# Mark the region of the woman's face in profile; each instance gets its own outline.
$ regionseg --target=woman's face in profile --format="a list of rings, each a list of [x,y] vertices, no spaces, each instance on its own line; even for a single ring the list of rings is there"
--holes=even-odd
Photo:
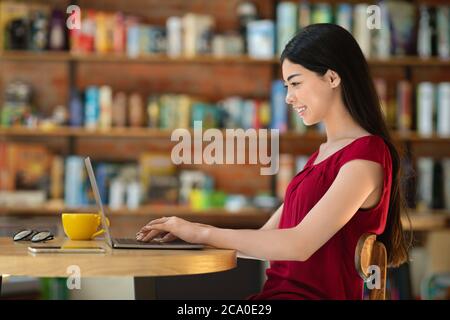
[[[305,125],[313,125],[321,121],[325,118],[333,99],[336,93],[330,83],[328,71],[323,77],[314,72],[309,70],[298,64],[293,63],[289,60],[285,59],[282,64],[282,72],[284,81],[287,88],[286,103],[292,106],[299,116],[302,118]]]

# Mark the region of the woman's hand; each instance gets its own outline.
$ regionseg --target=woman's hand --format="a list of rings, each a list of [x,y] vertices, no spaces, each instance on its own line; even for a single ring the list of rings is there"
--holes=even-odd
[[[141,229],[136,235],[137,240],[145,242],[160,238],[160,241],[165,242],[173,241],[178,238],[187,242],[194,243],[204,243],[210,226],[189,222],[183,219],[176,217],[165,217],[153,220]]]

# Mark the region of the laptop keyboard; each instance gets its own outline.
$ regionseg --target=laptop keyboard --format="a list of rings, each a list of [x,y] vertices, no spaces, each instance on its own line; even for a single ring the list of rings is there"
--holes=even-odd
[[[186,242],[181,240],[177,240],[169,242],[163,242],[153,240],[148,242],[144,242],[133,239],[127,238],[118,238],[114,239],[114,242],[118,244],[131,245],[138,245],[142,246],[150,244],[154,245],[157,244],[155,245],[161,244],[159,245],[178,244],[184,244],[188,242]]]

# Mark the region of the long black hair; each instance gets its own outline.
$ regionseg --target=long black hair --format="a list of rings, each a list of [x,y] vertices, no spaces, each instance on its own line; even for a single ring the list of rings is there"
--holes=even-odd
[[[411,233],[408,240],[405,236],[401,221],[401,214],[404,213],[409,220],[400,181],[401,173],[401,161],[399,153],[395,147],[383,117],[381,106],[370,72],[368,64],[357,42],[349,32],[340,26],[332,24],[313,24],[304,28],[289,41],[281,55],[281,64],[286,58],[293,63],[298,64],[322,76],[330,69],[338,73],[341,79],[342,96],[345,106],[352,117],[359,125],[371,134],[379,136],[384,140],[390,151],[392,162],[392,183],[388,213],[385,230],[378,238],[386,247],[388,255],[388,265],[397,266],[408,260],[408,250],[412,240]]]

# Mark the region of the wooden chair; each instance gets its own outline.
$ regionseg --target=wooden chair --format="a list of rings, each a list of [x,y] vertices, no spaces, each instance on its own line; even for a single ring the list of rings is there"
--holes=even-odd
[[[387,262],[387,253],[384,244],[376,240],[376,235],[367,233],[361,236],[357,244],[355,252],[355,266],[357,271],[363,280],[367,281],[371,275],[369,271],[369,266],[378,266],[380,269],[380,288],[378,289],[374,288],[370,289],[369,300],[386,300],[386,284]]]

